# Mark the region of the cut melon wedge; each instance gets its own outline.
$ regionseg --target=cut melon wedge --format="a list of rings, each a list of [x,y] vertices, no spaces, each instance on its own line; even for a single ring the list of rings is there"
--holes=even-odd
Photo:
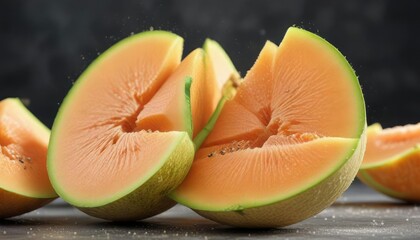
[[[420,202],[420,123],[413,125],[400,126],[387,129],[382,129],[381,125],[377,123],[368,127],[367,133],[368,139],[365,156],[361,167],[358,174],[358,178],[363,182],[374,189],[389,196],[403,200],[415,202]]]
[[[6,218],[16,216],[36,209],[48,203],[57,197],[48,178],[46,166],[47,150],[50,132],[40,121],[29,112],[19,99],[10,98],[0,101],[0,166],[1,170],[0,175],[0,218]]]
[[[170,196],[175,200],[193,209],[203,216],[221,223],[243,227],[275,227],[284,226],[298,222],[318,213],[334,202],[348,187],[354,178],[361,163],[366,142],[365,129],[366,123],[364,99],[357,79],[352,68],[338,50],[323,39],[302,29],[291,27],[287,32],[280,46],[267,42],[254,65],[240,85],[234,98],[225,104],[208,136],[197,153],[192,168],[184,181]]]
[[[214,74],[219,90],[223,87],[227,80],[232,77],[232,76],[236,78],[240,78],[240,76],[234,65],[229,57],[220,44],[215,41],[211,39],[206,39],[204,43],[203,48],[206,53],[206,60],[208,63],[208,67],[212,69],[207,72]]]
[[[202,90],[207,96],[208,101],[203,103],[207,110],[203,112],[203,120],[207,121],[196,130],[198,130],[196,134],[194,134],[194,138],[196,138],[198,133],[204,128],[206,124],[210,119],[220,100],[222,96],[222,89],[228,79],[232,78],[239,79],[240,75],[234,66],[231,60],[220,44],[215,41],[210,39],[206,39],[203,45],[203,49],[205,54],[204,62],[205,60],[205,68],[206,80]]]
[[[203,50],[195,50],[180,63],[183,39],[172,33],[160,31],[152,31],[134,35],[116,44],[93,62],[77,81],[63,102],[53,126],[48,156],[48,172],[54,187],[59,195],[66,201],[92,216],[112,220],[135,220],[150,217],[171,207],[175,203],[165,196],[181,183],[191,166],[194,154],[194,149],[191,139],[194,130],[192,126],[199,128],[205,122],[200,115],[205,107],[199,107],[205,100],[200,91],[205,80]]]

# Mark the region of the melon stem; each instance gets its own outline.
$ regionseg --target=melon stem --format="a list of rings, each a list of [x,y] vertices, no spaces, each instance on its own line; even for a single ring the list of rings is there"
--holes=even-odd
[[[235,95],[240,84],[240,80],[237,75],[232,74],[229,78],[224,85],[222,89],[222,96],[217,105],[215,110],[208,121],[205,126],[196,136],[193,141],[194,142],[195,150],[196,151],[199,149],[210,133],[215,125],[226,102],[234,98]]]

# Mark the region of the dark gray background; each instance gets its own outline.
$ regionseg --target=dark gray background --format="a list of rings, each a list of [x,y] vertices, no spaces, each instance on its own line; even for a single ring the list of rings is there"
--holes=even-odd
[[[31,100],[30,108],[46,125],[51,126],[60,103],[77,77],[95,57],[119,40],[131,34],[147,30],[151,27],[173,31],[186,38],[185,53],[201,45],[206,36],[213,38],[221,43],[230,55],[239,70],[243,73],[252,65],[267,38],[279,44],[288,27],[295,24],[318,33],[339,48],[356,70],[363,88],[367,105],[368,123],[380,122],[387,127],[395,125],[420,122],[420,111],[418,106],[420,102],[420,27],[420,1],[306,1],[302,0],[284,1],[231,1],[223,0],[201,1],[188,0],[174,1],[76,1],[72,0],[54,1],[30,1],[2,0],[0,4],[0,98],[15,96]]]

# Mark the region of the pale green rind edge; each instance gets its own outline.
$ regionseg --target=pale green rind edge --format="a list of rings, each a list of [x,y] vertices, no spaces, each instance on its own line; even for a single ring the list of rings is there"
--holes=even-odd
[[[7,98],[1,101],[1,102],[5,101],[9,101],[14,104],[15,104],[17,108],[19,108],[22,112],[29,120],[34,122],[37,126],[48,134],[50,134],[50,129],[49,129],[27,108],[26,107],[19,98]],[[13,190],[4,188],[5,187],[0,187],[0,189],[2,189],[5,191],[30,198],[43,198],[47,199],[52,198],[57,198],[58,196],[57,194],[49,195],[31,195],[26,193]]]
[[[187,76],[185,79],[185,107],[184,109],[185,123],[188,135],[192,140],[193,130],[192,112],[191,107],[191,93],[192,77]]]
[[[79,87],[81,87],[86,78],[96,65],[101,63],[103,59],[105,59],[109,56],[118,51],[120,47],[123,47],[131,42],[142,38],[151,35],[157,35],[161,37],[170,37],[174,39],[174,46],[179,42],[183,43],[183,39],[177,35],[173,33],[165,31],[146,31],[131,36],[124,39],[118,42],[112,46],[92,62],[84,72],[80,76],[68,93],[64,99],[59,109],[55,119],[53,125],[51,133],[47,157],[47,169],[49,176],[51,182],[53,187],[60,197],[72,204],[77,205],[81,207],[86,207],[102,205],[117,199],[121,197],[115,197],[107,202],[106,200],[95,202],[95,204],[81,204],[77,201],[73,201],[70,196],[67,196],[55,182],[55,178],[54,174],[55,170],[53,164],[55,156],[54,155],[55,143],[54,139],[57,137],[58,131],[60,127],[61,118],[65,109],[66,109],[73,96]]]
[[[195,210],[199,215],[223,224],[240,227],[251,228],[274,228],[287,226],[304,220],[317,214],[335,202],[335,201],[350,185],[354,179],[362,161],[366,143],[366,137],[364,132],[356,149],[348,160],[334,173],[313,186],[294,196],[271,204],[234,211],[222,211],[218,212]]]
[[[208,49],[209,45],[215,46],[214,47],[219,50],[218,51],[224,55],[226,61],[229,65],[230,69],[231,67],[232,72],[235,72],[239,74],[235,66],[229,56],[219,43],[214,40],[207,38],[204,43],[203,46],[204,51],[208,54],[210,54],[209,53]]]
[[[372,188],[384,194],[395,198],[402,199],[403,199],[403,195],[388,188],[387,188],[382,185],[378,183],[364,170],[360,169],[357,176],[363,183]]]
[[[197,151],[210,133],[216,123],[219,116],[223,107],[227,100],[226,96],[222,96],[222,97],[218,103],[215,110],[208,121],[203,129],[198,133],[194,139],[195,150]]]
[[[199,203],[194,203],[178,194],[174,190],[169,196],[176,201],[181,204],[191,208],[198,211],[242,211],[249,208],[261,207],[267,205],[273,204],[282,201],[295,197],[300,194],[314,187],[333,174],[341,168],[346,162],[351,160],[355,154],[358,146],[360,145],[360,139],[350,139],[346,138],[345,140],[354,142],[353,146],[345,156],[343,156],[342,160],[337,162],[335,166],[331,168],[331,170],[320,176],[310,184],[294,190],[286,194],[274,196],[265,200],[261,200],[257,202],[242,202],[235,205],[223,205],[217,206],[211,203],[205,203],[207,204]],[[359,159],[360,164],[357,170],[358,170],[363,159]],[[361,138],[366,138],[364,132]]]
[[[208,121],[203,129],[198,133],[194,139],[194,143],[196,151],[197,151],[210,133],[214,126],[222,110],[224,105],[228,100],[223,94],[217,105],[215,110]],[[210,56],[212,52],[208,49],[211,45],[221,53],[231,69],[231,71],[235,73],[239,76],[239,74],[231,59],[219,43],[214,40],[207,38],[204,43],[203,46],[204,53]],[[214,71],[213,69],[210,71]]]
[[[29,118],[37,124],[39,128],[43,129],[43,131],[48,132],[46,133],[50,134],[50,129],[43,124],[31,111],[27,108],[19,98],[8,98],[1,101],[8,100],[12,101],[16,104],[17,104],[20,109],[24,111],[28,118]]]
[[[341,61],[343,68],[347,70],[350,77],[353,81],[353,87],[355,88],[353,92],[355,96],[356,101],[359,105],[358,109],[360,109],[359,124],[358,123],[359,128],[356,133],[355,138],[360,136],[365,131],[366,125],[366,108],[364,99],[361,87],[355,72],[350,64],[346,59],[344,55],[333,45],[323,38],[313,33],[303,29],[296,27],[290,27],[287,31],[298,31],[302,34],[306,34],[307,36],[312,38],[319,42],[327,48],[330,52],[336,54],[337,60]]]
[[[405,160],[409,156],[413,154],[418,154],[420,151],[420,144],[402,153],[392,157],[376,163],[368,164],[363,164],[359,170],[358,177],[362,182],[376,190],[386,195],[399,199],[406,200],[410,200],[402,193],[400,193],[388,188],[381,184],[371,177],[368,171],[370,170],[374,170],[377,168],[383,167],[387,165],[392,165]]]
[[[226,212],[235,211],[243,211],[248,208],[254,208],[277,203],[283,201],[297,197],[314,188],[326,179],[332,176],[336,172],[343,172],[339,170],[356,155],[356,149],[360,148],[361,141],[362,143],[363,153],[361,158],[363,158],[364,151],[366,143],[366,111],[364,99],[360,85],[353,69],[339,50],[332,45],[327,41],[319,36],[303,29],[295,27],[290,27],[287,31],[299,31],[299,34],[304,34],[319,42],[323,46],[332,53],[336,55],[337,59],[342,62],[344,69],[348,70],[349,78],[353,83],[356,102],[359,103],[360,114],[357,126],[359,126],[356,132],[359,138],[356,140],[354,145],[346,156],[333,168],[318,179],[314,181],[312,185],[305,186],[289,194],[271,198],[270,200],[260,202],[252,204],[240,204],[236,207],[230,206],[222,207],[208,206],[204,206],[201,204],[195,204],[188,200],[183,198],[176,194],[176,192],[171,193],[170,197],[179,203],[191,208],[194,210],[207,211],[228,211]],[[359,164],[353,177],[354,178],[361,164],[362,159],[359,159]]]
[[[102,206],[87,208],[79,207],[80,210],[92,216],[104,219],[116,221],[124,221],[144,219],[160,213],[175,205],[175,202],[168,198],[167,194],[177,187],[181,183],[188,173],[194,158],[194,146],[189,136],[184,131],[182,136],[175,148],[164,162],[164,165],[147,181],[133,191],[119,199]]]
[[[401,153],[374,163],[362,164],[360,168],[357,176],[363,183],[372,188],[384,194],[397,199],[407,200],[404,194],[400,193],[386,187],[379,183],[374,179],[372,178],[368,172],[370,170],[388,165],[396,164],[401,161],[403,161],[408,156],[416,153],[420,151],[420,145],[417,145]],[[379,132],[383,129],[380,123],[374,123],[368,127],[367,132]]]
[[[386,165],[393,164],[402,160],[407,156],[417,152],[420,151],[420,143],[401,153],[377,162],[372,163],[368,164],[362,164],[361,169],[363,170],[367,170],[372,169]]]

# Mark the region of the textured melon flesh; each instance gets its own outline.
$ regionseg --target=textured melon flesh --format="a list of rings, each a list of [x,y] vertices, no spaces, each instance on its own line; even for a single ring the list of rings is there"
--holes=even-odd
[[[234,99],[226,103],[213,129],[197,154],[191,170],[185,181],[171,196],[178,201],[199,210],[222,211],[238,209],[244,207],[261,206],[281,200],[310,188],[335,171],[351,157],[356,149],[365,126],[364,105],[359,86],[352,70],[336,49],[327,44],[317,36],[300,29],[290,28],[279,47],[268,41],[253,67],[247,74]]]
[[[203,100],[205,100],[200,94],[199,88],[201,88],[204,81],[204,76],[203,53],[201,49],[197,49],[188,55],[160,89],[144,107],[138,116],[136,122],[136,127],[139,129],[152,129],[162,131],[182,131],[191,128],[191,120],[185,117],[189,109],[184,109],[183,111],[179,111],[179,106],[185,105],[184,89],[185,85],[182,80],[187,76],[193,79],[190,90],[191,92],[191,112],[193,116],[197,116],[193,120],[193,126],[194,132],[205,124],[206,119],[201,118],[203,111],[207,108],[199,107],[204,105]],[[179,101],[174,101],[175,99]]]
[[[338,79],[349,78],[352,73],[336,60],[336,56],[323,45],[317,43],[317,39],[310,40],[300,36],[300,32],[289,30],[277,52],[275,45],[271,43],[267,43],[254,66],[247,75],[234,100],[226,104],[214,128],[202,146],[208,146],[240,139],[254,139],[266,134],[271,135],[297,133],[314,133],[325,136],[358,138],[363,127],[363,119],[360,115],[361,104],[355,95],[355,84],[350,81],[338,81]]]
[[[171,152],[181,140],[183,135],[179,132],[159,133],[161,132],[149,133],[144,131],[122,134],[119,139],[115,144],[104,147],[106,141],[112,141],[112,138],[105,138],[116,131],[111,129],[107,132],[102,129],[96,135],[91,132],[85,137],[85,141],[81,142],[82,147],[75,153],[75,148],[65,146],[66,142],[60,142],[60,146],[57,146],[56,151],[61,153],[61,159],[52,167],[56,175],[52,177],[58,193],[71,203],[80,206],[102,205],[101,203],[109,202],[121,198],[127,193],[135,189],[153,175],[165,162]],[[93,139],[103,133],[104,138]],[[72,140],[72,135],[67,138]],[[83,204],[79,201],[83,198]],[[70,157],[74,161],[69,161]]]
[[[48,168],[54,187],[60,195],[72,204],[81,207],[90,207],[101,206],[119,199],[138,187],[156,173],[185,135],[182,131],[191,133],[190,107],[187,100],[185,78],[202,74],[202,53],[198,51],[194,52],[179,65],[182,52],[182,39],[174,34],[156,31],[136,35],[124,40],[113,47],[91,65],[79,79],[62,104],[53,128],[49,155]],[[198,91],[197,87],[191,87],[191,91]]]
[[[368,136],[368,140],[365,154],[362,167],[366,167],[373,164],[388,160],[407,151],[420,144],[420,122],[419,124],[413,125],[400,126],[386,129],[382,130],[382,128],[379,124],[375,124],[369,127],[367,132]]]
[[[351,149],[355,146],[356,140],[352,139],[326,137],[303,143],[292,143],[288,145],[272,145],[261,148],[247,149],[229,153],[230,146],[226,146],[226,154],[214,153],[212,157],[206,157],[213,150],[202,149],[200,155],[204,157],[195,161],[188,177],[176,191],[182,193],[182,199],[176,199],[184,202],[192,199],[199,204],[188,205],[194,209],[205,210],[240,210],[262,204],[269,204],[278,199],[283,199],[304,190],[304,186],[312,184],[313,179],[321,179],[330,173],[331,169],[336,169],[341,162],[336,159],[345,159],[350,155]]]
[[[359,178],[368,185],[390,196],[411,201],[420,201],[420,144],[420,124],[401,126],[382,130],[382,127],[378,124],[374,124],[368,128],[368,140],[364,160],[358,175]]]
[[[46,167],[47,149],[50,131],[38,121],[23,105],[18,99],[7,99],[0,102],[0,189],[28,197],[39,198],[52,198],[57,196],[52,187],[49,180]]]

